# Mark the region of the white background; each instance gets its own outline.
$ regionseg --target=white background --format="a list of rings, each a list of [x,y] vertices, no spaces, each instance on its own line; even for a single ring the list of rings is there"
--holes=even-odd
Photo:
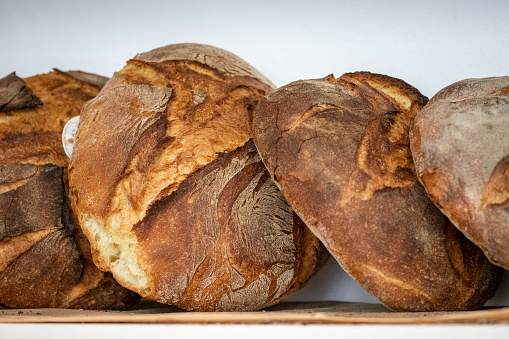
[[[52,1],[0,0],[0,78],[15,70],[21,78],[48,72],[54,67],[64,70],[78,69],[107,76],[122,68],[127,60],[139,53],[172,43],[193,42],[209,44],[231,51],[246,60],[279,86],[301,79],[323,77],[331,73],[339,76],[346,72],[365,70],[401,78],[416,87],[429,98],[443,87],[464,78],[509,75],[509,1],[353,1],[200,1],[151,1],[147,0],[103,1]],[[302,291],[291,296],[289,300],[335,300],[376,302],[343,272],[332,259],[321,272]],[[509,279],[507,279],[489,305],[509,305]]]

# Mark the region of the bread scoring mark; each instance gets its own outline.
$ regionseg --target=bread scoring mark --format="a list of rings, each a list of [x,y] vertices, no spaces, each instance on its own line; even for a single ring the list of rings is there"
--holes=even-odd
[[[24,185],[34,177],[37,173],[39,169],[38,167],[30,164],[20,165],[15,165],[7,164],[5,165],[0,165],[0,176],[1,180],[0,185],[0,194],[3,194],[9,191],[14,190]]]
[[[428,102],[428,98],[422,95],[417,89],[405,82],[399,79],[379,74],[367,72],[357,72],[353,73],[347,73],[341,76],[339,80],[341,82],[343,81],[352,82],[359,86],[363,83],[372,88],[399,108],[404,111],[410,111],[411,117],[413,119],[418,111]]]
[[[20,255],[25,252],[29,249],[36,243],[55,230],[45,229],[47,230],[43,230],[31,232],[27,232],[17,236],[13,237],[7,237],[3,239],[0,243],[0,271],[2,271],[13,261]]]
[[[191,70],[199,74],[207,76],[215,80],[221,81],[225,79],[221,76],[214,70],[209,67],[192,62],[187,62],[187,67]]]
[[[387,111],[380,111],[366,127],[357,151],[357,168],[351,175],[349,187],[346,191],[345,201],[355,196],[364,200],[370,199],[376,191],[387,188],[407,187],[413,184],[416,180],[414,165],[410,148],[409,134],[417,111],[423,107],[427,99],[415,100],[411,92],[404,92],[400,86],[394,86],[377,80],[377,78],[365,79],[366,75],[360,74],[360,81],[354,73],[341,77],[338,82],[342,84],[347,82],[349,87],[361,97],[372,103],[378,99],[369,99],[373,96],[381,95],[389,99],[396,107],[377,105]],[[370,85],[375,92],[367,89],[366,85]]]
[[[190,173],[214,160],[219,153],[230,151],[246,143],[251,134],[251,125],[249,116],[245,115],[243,120],[238,108],[247,105],[238,105],[248,99],[254,94],[254,90],[244,86],[237,86],[230,89],[228,84],[219,75],[212,78],[220,80],[215,82],[210,77],[211,69],[202,69],[190,62],[176,62],[170,65],[156,66],[164,69],[155,68],[153,64],[142,65],[138,63],[136,67],[146,73],[159,72],[166,74],[183,74],[183,78],[169,77],[164,81],[170,81],[174,95],[169,104],[166,112],[167,118],[167,125],[166,136],[171,139],[171,143],[162,145],[157,151],[149,171],[143,175],[143,186],[140,190],[140,196],[136,199],[138,203],[134,210],[139,211],[135,221],[131,225],[142,218],[145,210],[155,201],[160,199],[177,189]],[[197,88],[207,93],[208,100],[203,102],[198,106],[194,105],[193,88]],[[121,181],[117,187],[128,187],[132,176]],[[136,173],[133,160],[127,172]],[[218,138],[217,135],[229,135],[229,138]],[[132,207],[127,204],[124,210],[128,210]],[[255,93],[261,97],[264,93]],[[211,111],[219,113],[211,115]],[[123,196],[117,192],[115,196]],[[192,116],[187,113],[192,111]]]
[[[322,103],[311,107],[304,112],[301,116],[293,120],[292,123],[281,130],[281,137],[283,137],[285,133],[290,133],[297,128],[308,119],[322,112],[329,110],[333,110],[344,109],[344,108],[331,104]]]
[[[217,75],[234,78],[237,77],[247,77],[257,79],[269,87],[274,88],[276,87],[261,73],[239,57],[228,51],[207,45],[185,43],[183,44],[174,44],[161,47],[148,52],[137,55],[134,59],[144,61],[150,63],[162,63],[185,62],[201,65],[202,68],[210,68]]]
[[[484,208],[488,205],[500,205],[506,203],[509,199],[509,154],[503,158],[495,167],[488,182],[485,187],[482,194],[480,210]]]
[[[91,309],[99,308],[96,305],[99,301],[87,295],[92,292],[97,288],[101,288],[104,283],[105,285],[105,275],[110,273],[101,272],[93,263],[84,262],[83,271],[80,280],[64,298],[62,302],[62,308],[75,308],[72,303],[76,303],[78,298],[84,297],[89,299],[87,303],[92,306]],[[103,300],[109,298],[117,298],[110,290]],[[124,301],[118,300],[119,305]],[[79,307],[77,308],[83,309],[83,307]]]
[[[368,84],[378,91],[384,94],[395,101],[402,110],[406,111],[410,111],[413,101],[406,93],[402,93],[400,88],[396,88],[391,86],[387,86],[386,84],[382,84],[371,81],[368,81]]]

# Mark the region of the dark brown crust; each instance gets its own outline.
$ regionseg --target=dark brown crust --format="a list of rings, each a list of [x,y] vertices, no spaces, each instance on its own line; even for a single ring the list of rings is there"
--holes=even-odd
[[[161,302],[170,303],[189,310],[215,311],[256,310],[273,304],[300,288],[307,282],[325,251],[315,237],[306,237],[305,226],[289,207],[271,179],[259,157],[254,143],[250,142],[243,147],[222,155],[211,163],[191,175],[169,196],[154,203],[143,220],[133,227],[140,244],[139,252],[145,267],[154,280],[152,293],[147,296]],[[311,262],[304,266],[305,257],[310,257]]]
[[[427,100],[417,90],[398,79],[363,72],[347,74],[338,79],[330,76],[325,79],[298,81],[283,87],[262,100],[254,113],[254,140],[269,171],[290,204],[343,267],[359,284],[393,310],[422,311],[453,310],[479,308],[493,295],[501,276],[501,271],[494,268],[474,245],[465,245],[466,239],[457,240],[460,235],[446,230],[445,219],[427,197],[425,191],[417,181],[410,152],[408,132],[414,116]]]
[[[82,296],[72,300],[70,303],[65,305],[66,308],[73,309],[98,310],[126,310],[133,306],[139,301],[141,297],[135,293],[119,285],[110,273],[103,273],[104,275],[99,286],[92,289]]]
[[[86,83],[94,86],[98,88],[98,89],[102,89],[106,83],[109,79],[109,78],[95,74],[81,71],[77,70],[73,70],[71,71],[62,72],[71,76],[76,79],[82,81]],[[63,71],[57,70],[59,69],[54,69],[56,71],[61,72]]]
[[[0,274],[0,300],[3,305],[13,308],[26,308],[59,307],[65,300],[66,294],[70,292],[73,286],[77,284],[81,276],[82,264],[79,259],[79,253],[71,237],[65,229],[57,229],[35,244],[27,251],[21,254],[4,270]]]
[[[130,306],[140,298],[136,294],[118,285],[109,274],[101,272],[93,265],[88,242],[76,226],[72,235],[70,231],[68,204],[64,202],[63,168],[49,164],[41,166],[27,165],[0,165],[0,188],[8,190],[0,195],[1,230],[0,235],[0,303],[6,307],[17,308],[64,307],[96,309],[125,308]]]
[[[509,76],[478,79],[467,79],[448,86],[436,94],[419,114],[412,132],[411,144],[416,164],[417,173],[429,193],[431,198],[462,232],[479,247],[483,249],[487,257],[497,265],[509,270],[509,252],[506,245],[509,240],[509,179],[509,140],[507,130],[509,123]]]
[[[22,170],[30,166],[34,168],[34,174],[30,177],[28,182],[20,187],[9,191],[0,195],[0,212],[3,222],[1,225],[0,239],[17,236],[24,233],[47,229],[58,229],[63,227],[61,220],[63,197],[62,174],[62,168],[50,165],[38,167],[31,165],[21,165]],[[27,171],[32,173],[32,168]]]
[[[7,112],[21,109],[34,107],[38,105],[42,105],[42,101],[27,87],[24,81],[13,72],[0,80],[0,112]]]

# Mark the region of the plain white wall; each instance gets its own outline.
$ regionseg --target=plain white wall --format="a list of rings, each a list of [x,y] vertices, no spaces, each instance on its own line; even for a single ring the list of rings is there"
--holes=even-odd
[[[210,44],[230,51],[245,59],[268,77],[278,86],[300,79],[323,77],[333,72],[337,77],[346,72],[365,70],[401,78],[416,87],[429,98],[444,87],[463,78],[509,75],[509,2],[504,0],[494,1],[397,1],[299,1],[166,1],[107,1],[103,0],[73,1],[0,0],[0,78],[15,70],[22,77],[48,72],[54,67],[64,70],[78,69],[107,76],[122,68],[127,60],[139,53],[172,43],[191,42]],[[377,302],[343,272],[332,259],[321,272],[301,291],[291,296],[288,300],[336,300]],[[505,280],[497,295],[489,304],[509,305],[509,281]]]

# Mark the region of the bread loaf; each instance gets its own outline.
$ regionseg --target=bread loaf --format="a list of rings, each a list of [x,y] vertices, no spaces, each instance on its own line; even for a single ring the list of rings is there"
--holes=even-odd
[[[481,307],[494,293],[500,281],[502,272],[488,262],[479,249],[465,238],[453,227],[427,197],[426,192],[416,178],[409,145],[409,130],[417,113],[428,101],[417,90],[401,80],[378,74],[359,72],[344,75],[337,79],[332,75],[323,79],[297,81],[283,87],[262,99],[254,114],[254,141],[269,172],[289,203],[346,271],[365,289],[391,309],[401,311],[444,311],[473,309]]]
[[[509,270],[509,249],[506,245],[509,241],[509,77],[495,77],[479,79],[467,79],[448,86],[437,93],[417,116],[412,133],[411,143],[417,174],[434,202],[467,237],[484,250],[487,257],[497,265]]]
[[[111,271],[120,283],[148,298],[190,310],[213,311],[243,311],[259,309],[275,303],[305,284],[322,260],[325,252],[317,239],[309,232],[287,204],[265,170],[250,139],[252,135],[252,112],[261,97],[273,90],[273,84],[247,63],[229,52],[210,46],[195,44],[178,44],[163,47],[138,55],[112,77],[97,97],[84,105],[70,166],[70,194],[82,227],[91,243],[94,260],[102,269]]]
[[[84,75],[92,79],[101,79],[101,77],[81,72],[65,73],[56,70],[52,73],[39,75],[23,80],[12,74],[0,81],[0,99],[2,110],[0,114],[0,214],[2,218],[0,229],[0,303],[3,307],[16,308],[43,308],[50,307],[92,309],[122,309],[132,305],[140,298],[136,294],[118,285],[110,274],[102,272],[93,264],[88,243],[73,218],[65,191],[66,169],[60,165],[68,163],[61,142],[62,126],[73,115],[78,114],[82,104],[100,91],[96,84],[90,84],[76,78]]]

